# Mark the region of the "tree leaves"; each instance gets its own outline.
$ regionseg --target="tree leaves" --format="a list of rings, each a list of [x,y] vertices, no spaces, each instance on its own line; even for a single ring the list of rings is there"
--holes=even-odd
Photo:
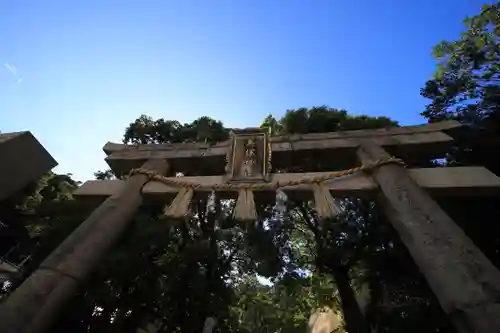
[[[428,81],[421,91],[421,95],[431,100],[422,115],[432,122],[447,119],[456,119],[469,127],[469,133],[457,139],[457,146],[449,153],[448,162],[454,165],[472,164],[485,166],[495,173],[500,173],[500,158],[491,157],[490,151],[500,149],[500,107],[500,31],[499,27],[500,7],[499,3],[485,5],[477,16],[465,18],[464,23],[467,28],[462,34],[460,38],[454,41],[443,41],[434,47],[433,54],[438,59],[438,69],[434,78]]]
[[[155,121],[150,116],[142,115],[126,128],[123,143],[141,144],[154,143],[198,142],[212,143],[227,140],[229,136],[229,129],[224,128],[221,122],[208,117],[201,117],[189,124],[182,124],[177,121],[165,120],[161,118]]]

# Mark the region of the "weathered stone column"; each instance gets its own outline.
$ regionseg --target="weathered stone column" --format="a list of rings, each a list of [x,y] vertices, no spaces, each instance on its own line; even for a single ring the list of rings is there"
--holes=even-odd
[[[0,333],[33,333],[44,332],[56,317],[61,307],[68,298],[72,296],[79,282],[88,275],[126,228],[142,201],[141,188],[148,180],[147,176],[138,174],[131,177],[126,183],[122,191],[110,197],[95,210],[57,249],[53,251],[34,273],[20,286],[9,297],[0,307]],[[150,160],[144,164],[143,168],[165,174],[169,168],[166,160]]]
[[[485,256],[429,195],[410,178],[405,168],[398,165],[392,164],[383,166],[373,172],[372,176],[381,188],[377,199],[389,220],[397,231],[437,297],[442,307],[449,316],[458,333],[489,333],[500,332],[500,273]],[[363,164],[389,157],[383,148],[368,141],[362,141],[357,154]]]

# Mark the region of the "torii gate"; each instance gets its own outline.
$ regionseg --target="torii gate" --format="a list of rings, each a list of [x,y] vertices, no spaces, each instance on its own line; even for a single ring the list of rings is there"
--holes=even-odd
[[[453,140],[448,134],[458,129],[461,125],[453,120],[425,125],[394,128],[272,137],[262,129],[235,130],[230,140],[212,146],[198,143],[133,145],[105,144],[106,160],[116,174],[132,174],[127,180],[89,181],[80,187],[75,195],[105,201],[80,225],[0,307],[0,333],[23,333],[42,332],[52,321],[66,300],[71,296],[80,280],[84,279],[124,230],[144,198],[155,197],[167,201],[175,197],[165,214],[178,217],[188,213],[189,201],[194,192],[207,195],[215,190],[221,198],[238,198],[235,214],[238,219],[254,219],[255,215],[253,197],[267,198],[266,194],[284,191],[287,195],[310,198],[312,191],[319,216],[330,216],[337,212],[332,197],[369,196],[376,198],[427,280],[444,310],[460,333],[500,333],[500,273],[484,255],[430,196],[483,195],[500,195],[500,179],[483,167],[463,167],[406,169],[394,155],[408,163],[442,156]],[[277,171],[293,165],[302,165],[304,169],[319,164],[332,170],[347,169],[339,172],[271,173],[271,160]],[[169,171],[179,171],[196,176],[178,177],[165,177]],[[199,175],[205,171],[210,175]]]

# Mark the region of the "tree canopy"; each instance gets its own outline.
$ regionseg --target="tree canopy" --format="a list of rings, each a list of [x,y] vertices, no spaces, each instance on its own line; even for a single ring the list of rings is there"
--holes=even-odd
[[[421,91],[421,95],[432,100],[422,114],[432,122],[447,119],[455,119],[470,127],[470,134],[458,141],[458,147],[449,155],[449,161],[455,164],[478,164],[487,166],[492,171],[499,174],[500,170],[500,157],[491,158],[489,151],[497,151],[500,147],[500,73],[500,49],[499,45],[500,29],[500,3],[485,5],[479,14],[465,19],[464,24],[467,28],[462,34],[460,38],[454,41],[443,41],[436,45],[433,51],[433,55],[438,61],[438,66],[433,79],[429,80]]]

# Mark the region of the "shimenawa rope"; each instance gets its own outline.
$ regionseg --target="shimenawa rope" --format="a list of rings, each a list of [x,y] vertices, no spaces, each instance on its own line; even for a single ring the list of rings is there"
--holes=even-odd
[[[158,181],[170,186],[190,189],[211,190],[234,190],[236,191],[241,189],[252,190],[277,189],[284,187],[306,184],[318,184],[330,180],[354,174],[360,172],[367,172],[384,165],[391,164],[396,164],[404,166],[404,162],[400,158],[390,157],[390,158],[382,160],[345,170],[325,173],[313,176],[305,176],[298,179],[292,179],[282,182],[243,183],[220,183],[213,185],[208,185],[195,182],[184,181],[181,177],[166,177],[153,171],[141,168],[131,170],[130,176],[138,174],[146,175],[152,181]]]

